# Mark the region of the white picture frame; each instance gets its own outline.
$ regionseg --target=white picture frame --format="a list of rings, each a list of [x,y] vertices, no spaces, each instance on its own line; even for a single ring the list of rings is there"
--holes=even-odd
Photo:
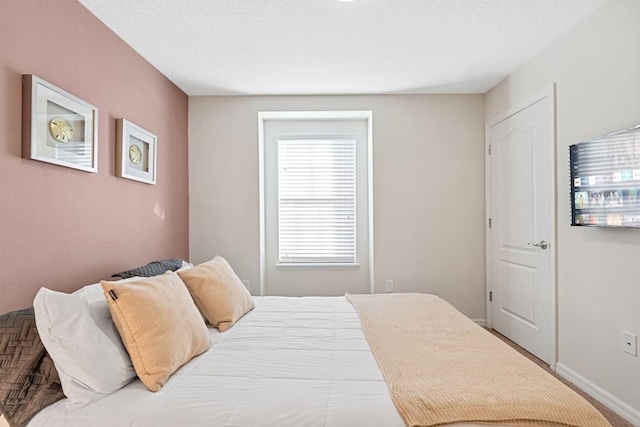
[[[93,173],[98,173],[98,108],[87,102],[34,75],[23,75],[23,158],[41,161]]]
[[[116,130],[117,134],[116,149],[116,176],[141,182],[153,185],[156,185],[157,167],[157,139],[156,135],[133,123],[123,118],[116,119]]]

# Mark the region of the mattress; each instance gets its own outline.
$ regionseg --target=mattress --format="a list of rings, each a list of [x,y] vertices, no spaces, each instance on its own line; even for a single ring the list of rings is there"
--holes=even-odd
[[[263,426],[330,427],[344,426],[401,427],[405,425],[395,408],[384,380],[363,334],[358,316],[349,302],[343,297],[255,297],[255,308],[224,334],[210,328],[212,344],[210,349],[179,369],[158,393],[149,392],[138,379],[118,391],[74,412],[67,412],[64,399],[44,409],[29,423],[28,427],[152,427],[224,426],[229,427]],[[453,424],[460,427],[479,424]]]

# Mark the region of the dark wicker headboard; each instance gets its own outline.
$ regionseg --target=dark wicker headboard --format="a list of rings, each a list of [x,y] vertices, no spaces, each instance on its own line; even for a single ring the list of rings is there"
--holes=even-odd
[[[45,407],[65,397],[64,396],[57,371],[52,360],[46,351],[40,339],[36,326],[33,307],[0,315],[0,414],[4,415],[11,427],[24,427],[32,417]]]

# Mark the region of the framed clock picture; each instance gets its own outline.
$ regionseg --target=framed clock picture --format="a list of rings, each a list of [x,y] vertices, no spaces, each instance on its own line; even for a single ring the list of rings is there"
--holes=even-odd
[[[116,119],[117,132],[116,155],[116,176],[155,185],[156,181],[157,157],[157,138],[155,135],[125,119]]]
[[[98,172],[98,137],[97,133],[98,125],[98,108],[50,83],[34,75],[23,75],[23,157],[94,173]]]

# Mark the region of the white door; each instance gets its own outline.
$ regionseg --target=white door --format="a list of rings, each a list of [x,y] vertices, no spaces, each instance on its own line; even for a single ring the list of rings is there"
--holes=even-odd
[[[488,133],[490,144],[490,255],[491,327],[555,368],[555,268],[554,177],[554,114],[553,89],[516,111],[500,121],[488,124]]]

